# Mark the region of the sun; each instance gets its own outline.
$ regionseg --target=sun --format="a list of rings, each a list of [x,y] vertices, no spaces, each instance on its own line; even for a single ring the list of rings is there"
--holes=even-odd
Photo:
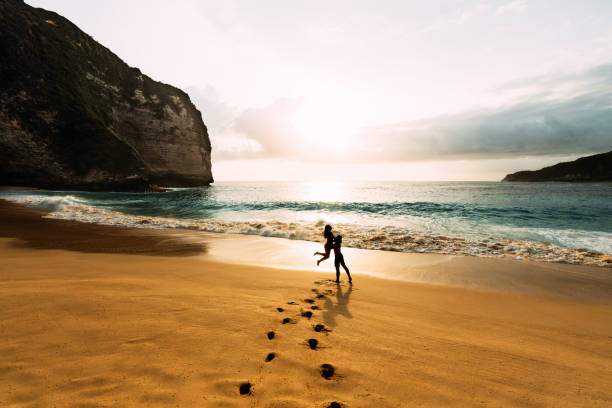
[[[351,109],[352,104],[347,98],[329,97],[322,96],[317,98],[305,98],[301,108],[291,116],[290,121],[296,132],[297,136],[304,142],[314,148],[327,148],[330,153],[338,153],[346,149],[351,141],[351,137],[358,131],[358,113]]]

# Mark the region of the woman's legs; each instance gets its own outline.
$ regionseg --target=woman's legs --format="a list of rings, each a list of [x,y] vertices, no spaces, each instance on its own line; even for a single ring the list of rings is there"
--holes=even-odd
[[[317,266],[323,261],[329,258],[330,254],[328,253],[324,254],[321,254],[324,256],[317,261]]]
[[[349,283],[352,282],[352,279],[348,268],[345,263],[343,258],[342,258],[339,263],[341,264],[344,269],[348,277]],[[339,268],[340,267],[336,266],[337,274],[337,280],[339,280]]]
[[[323,253],[318,252],[314,254],[317,255],[322,255],[324,256],[317,261],[317,266],[319,266],[320,262],[321,262],[329,258],[330,257],[331,249],[326,247],[325,250],[327,252]]]

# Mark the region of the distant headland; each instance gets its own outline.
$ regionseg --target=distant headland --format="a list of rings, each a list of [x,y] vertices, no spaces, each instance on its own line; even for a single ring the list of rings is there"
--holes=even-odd
[[[580,158],[574,161],[561,163],[535,171],[521,171],[506,175],[502,181],[511,182],[547,182],[552,181],[575,182],[589,182],[612,181],[612,151],[608,152]]]
[[[0,138],[0,185],[15,185],[50,188],[115,191],[140,191],[155,190],[160,186],[205,186],[213,181],[210,157],[211,147],[207,130],[200,113],[191,102],[188,95],[179,89],[153,80],[136,68],[130,67],[117,56],[62,16],[46,10],[32,7],[19,0],[0,1]]]

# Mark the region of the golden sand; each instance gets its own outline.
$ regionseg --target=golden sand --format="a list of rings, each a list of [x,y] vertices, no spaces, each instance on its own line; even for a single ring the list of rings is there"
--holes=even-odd
[[[347,407],[472,407],[610,407],[612,403],[612,295],[604,278],[560,265],[555,276],[573,272],[584,279],[568,279],[565,290],[507,291],[502,284],[493,289],[466,282],[467,287],[382,279],[355,273],[353,285],[331,283],[331,273],[224,263],[201,256],[214,242],[195,242],[192,235],[166,231],[132,230],[41,219],[39,212],[3,203],[0,207],[0,306],[0,407],[328,407],[333,400]],[[443,262],[421,263],[417,275],[455,273],[473,282],[475,274],[512,276],[515,288],[529,287],[530,273],[546,272],[536,264],[460,257]],[[332,364],[335,374],[326,380],[319,371],[322,364]],[[241,395],[238,386],[246,381],[252,385],[249,394]],[[572,287],[581,297],[566,296]],[[309,346],[308,339],[318,340],[314,350]],[[313,330],[320,323],[330,332]],[[554,284],[562,286],[564,281],[557,276]],[[271,352],[276,358],[264,361]],[[589,301],[590,290],[597,294]],[[276,333],[270,341],[266,333]]]

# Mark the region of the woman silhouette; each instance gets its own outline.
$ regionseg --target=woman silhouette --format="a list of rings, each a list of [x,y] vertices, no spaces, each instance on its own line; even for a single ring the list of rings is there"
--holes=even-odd
[[[334,241],[334,237],[331,231],[332,229],[331,225],[326,225],[324,229],[323,236],[326,240],[324,247],[325,252],[315,252],[313,256],[322,255],[322,257],[317,262],[317,266],[319,266],[320,262],[324,261],[330,257],[331,250],[333,249]]]

